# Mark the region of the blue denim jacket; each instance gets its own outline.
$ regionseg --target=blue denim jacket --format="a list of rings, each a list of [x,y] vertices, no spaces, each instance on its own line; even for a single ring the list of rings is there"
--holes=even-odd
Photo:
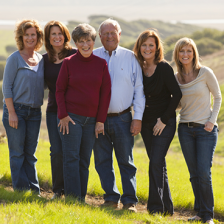
[[[13,102],[23,104],[31,107],[36,108],[40,107],[43,103],[44,91],[44,61],[42,57],[43,56],[36,52],[35,53],[39,59],[39,67],[36,73],[24,60],[18,50],[8,57],[5,68],[4,72],[2,89],[4,98],[3,101],[5,104],[5,98],[13,98]]]

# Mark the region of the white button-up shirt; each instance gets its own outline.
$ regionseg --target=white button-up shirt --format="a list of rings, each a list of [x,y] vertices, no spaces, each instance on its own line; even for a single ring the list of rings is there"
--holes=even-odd
[[[142,120],[142,116],[144,111],[145,105],[145,98],[143,90],[143,84],[142,71],[140,66],[133,52],[129,50],[119,46],[112,52],[112,55],[110,56],[108,51],[103,47],[98,48],[93,51],[94,55],[95,55],[106,60],[108,65],[109,72],[110,74],[112,87],[111,88],[111,99],[108,111],[108,113],[118,113],[123,111],[129,107],[133,105],[134,113],[134,119],[138,120]]]

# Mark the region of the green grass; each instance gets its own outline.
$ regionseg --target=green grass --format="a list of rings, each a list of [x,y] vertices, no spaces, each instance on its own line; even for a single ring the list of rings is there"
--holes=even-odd
[[[123,211],[115,211],[108,209],[103,209],[78,203],[72,199],[60,200],[52,202],[46,199],[38,197],[29,192],[13,192],[2,187],[0,190],[1,209],[0,207],[0,224],[2,219],[6,223],[92,223],[179,223],[183,223],[172,218],[159,216],[153,217],[146,213],[134,214],[129,214]],[[189,174],[183,157],[181,153],[170,151],[167,156],[167,165],[170,187],[175,209],[178,210],[184,208],[193,209],[193,194],[189,179]],[[138,169],[137,174],[137,195],[141,203],[146,203],[148,195],[148,159],[144,148],[135,148],[134,151],[135,164]],[[224,196],[223,192],[224,178],[224,158],[215,156],[212,170],[213,176],[213,182],[215,202],[215,213],[224,215]],[[45,188],[51,188],[51,174],[49,150],[49,142],[40,139],[36,155],[38,159],[37,166],[38,176],[40,181],[40,185]],[[1,155],[0,160],[0,176],[1,174],[0,182],[11,183],[7,143],[1,143],[0,146]],[[101,187],[99,179],[94,167],[94,159],[92,155],[90,167],[90,174],[88,188],[88,194],[101,197],[104,193]],[[115,160],[115,170],[118,189],[122,193],[121,181],[117,164]]]

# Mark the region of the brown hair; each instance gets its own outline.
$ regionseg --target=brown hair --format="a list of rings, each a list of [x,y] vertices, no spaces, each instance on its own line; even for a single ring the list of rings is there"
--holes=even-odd
[[[190,45],[192,47],[194,56],[193,61],[193,70],[200,69],[202,65],[201,64],[199,61],[199,55],[197,47],[195,43],[192,39],[185,37],[180,39],[176,42],[176,44],[173,53],[173,60],[174,60],[177,67],[178,74],[176,75],[184,81],[183,72],[182,74],[183,68],[181,61],[180,63],[179,57],[179,53],[182,48],[187,45]]]
[[[154,38],[155,39],[156,47],[156,51],[155,56],[154,63],[157,64],[163,60],[164,60],[164,51],[162,41],[161,41],[159,36],[157,32],[153,30],[149,29],[151,30],[146,30],[140,34],[134,46],[133,50],[138,61],[139,61],[141,68],[143,68],[144,60],[143,55],[142,57],[140,49],[142,44],[150,37]]]
[[[58,21],[52,20],[47,23],[44,28],[44,35],[45,33],[44,40],[45,48],[48,54],[49,59],[53,64],[56,60],[55,56],[56,54],[56,53],[50,43],[50,31],[53,26],[58,26],[60,29],[64,37],[64,47],[62,51],[58,53],[58,58],[61,59],[65,58],[68,54],[68,53],[72,48],[72,46],[70,44],[71,37],[68,29],[63,23]]]
[[[43,32],[40,25],[39,24],[36,20],[29,19],[25,19],[21,21],[20,21],[16,24],[15,33],[15,38],[17,46],[19,50],[23,50],[24,49],[23,36],[24,36],[27,29],[32,28],[36,28],[37,38],[37,43],[34,50],[36,50],[36,51],[40,49],[43,43]]]
[[[79,24],[77,27],[76,26],[72,32],[72,38],[75,43],[78,41],[82,38],[92,37],[91,38],[95,43],[96,36],[96,32],[95,28],[88,24],[84,23],[83,24]]]

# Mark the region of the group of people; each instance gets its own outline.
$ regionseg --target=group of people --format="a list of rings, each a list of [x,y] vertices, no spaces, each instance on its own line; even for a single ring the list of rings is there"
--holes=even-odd
[[[164,56],[163,44],[156,30],[146,30],[140,34],[132,51],[119,46],[121,34],[121,28],[118,22],[112,19],[107,19],[100,24],[99,31],[102,47],[94,49],[94,44],[97,33],[93,27],[88,24],[79,24],[71,33],[77,49],[72,48],[70,44],[71,36],[66,26],[58,21],[50,21],[45,25],[44,34],[36,20],[24,20],[18,23],[15,31],[18,50],[9,56],[6,63],[3,80],[4,107],[2,120],[7,133],[10,158],[10,164],[13,188],[17,190],[31,190],[39,194],[40,190],[35,165],[37,161],[35,155],[40,127],[41,117],[41,107],[43,103],[44,89],[47,85],[49,91],[46,118],[49,137],[53,188],[54,195],[52,199],[59,198],[63,195],[72,196],[84,202],[87,191],[90,159],[93,148],[96,170],[99,175],[102,187],[105,192],[102,206],[117,208],[121,202],[124,209],[133,212],[137,212],[136,205],[138,201],[136,193],[136,170],[133,157],[134,136],[141,133],[149,159],[149,193],[147,209],[150,213],[173,214],[174,210],[168,180],[165,157],[176,130],[176,109],[180,108],[180,117],[178,129],[178,134],[181,146],[188,168],[195,199],[194,208],[198,214],[188,220],[193,221],[201,220],[207,223],[213,223],[214,203],[211,176],[211,166],[217,140],[217,125],[216,121],[221,103],[221,94],[217,80],[212,70],[200,64],[198,51],[193,39],[183,38],[177,41],[174,49],[173,56],[177,69],[176,75]],[[117,160],[121,176],[123,191],[122,196],[117,187],[113,165],[113,149]],[[41,47],[43,39],[47,53],[42,56],[36,52]],[[211,93],[213,97],[213,109],[211,109]],[[134,113],[132,118],[131,109],[132,105]]]

